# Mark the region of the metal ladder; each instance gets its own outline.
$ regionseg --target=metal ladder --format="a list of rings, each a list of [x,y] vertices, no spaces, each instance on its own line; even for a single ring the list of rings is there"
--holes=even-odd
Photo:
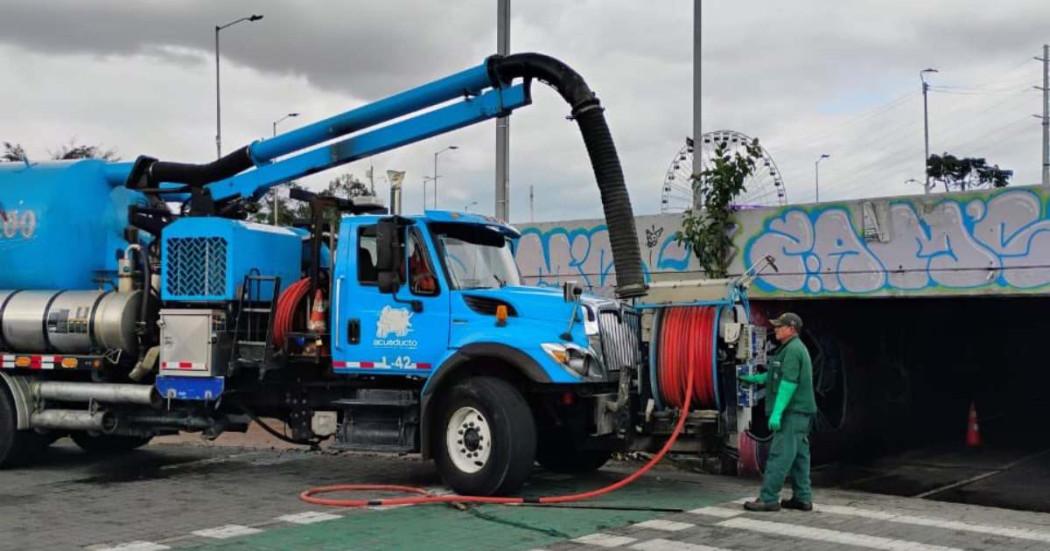
[[[233,358],[235,362],[241,365],[255,365],[260,367],[260,378],[262,378],[267,370],[272,368],[273,348],[271,343],[273,336],[274,314],[280,290],[280,276],[260,275],[257,270],[253,270],[244,276],[234,330],[235,342]],[[266,301],[262,300],[262,289],[265,282],[272,282],[273,295]]]

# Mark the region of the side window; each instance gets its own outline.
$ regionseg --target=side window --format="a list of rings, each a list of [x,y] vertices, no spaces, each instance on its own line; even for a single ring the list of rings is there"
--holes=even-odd
[[[408,255],[408,278],[411,292],[416,295],[432,296],[439,294],[438,282],[427,252],[425,242],[417,229],[412,229],[408,235],[407,247]]]
[[[376,225],[364,226],[360,228],[358,236],[357,262],[358,282],[366,284],[378,284],[378,279],[376,265]]]

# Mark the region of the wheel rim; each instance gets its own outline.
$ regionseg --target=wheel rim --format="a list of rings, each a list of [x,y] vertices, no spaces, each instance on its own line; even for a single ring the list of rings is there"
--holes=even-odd
[[[476,409],[472,407],[461,407],[453,413],[448,423],[446,431],[446,446],[449,456],[456,468],[463,472],[470,474],[477,472],[484,468],[491,454],[492,443],[490,427],[485,417]]]

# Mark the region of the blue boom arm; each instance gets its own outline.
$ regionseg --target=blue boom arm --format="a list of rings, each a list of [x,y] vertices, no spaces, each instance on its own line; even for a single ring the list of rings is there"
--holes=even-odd
[[[240,196],[258,199],[271,187],[323,170],[364,158],[505,114],[530,103],[528,86],[520,84],[488,90],[475,97],[468,97],[456,103],[417,116],[285,159],[263,165],[254,170],[208,185],[214,199],[219,200]],[[341,127],[331,119],[302,128],[293,133],[253,144],[250,149],[254,159],[271,159],[273,155],[304,142],[321,139],[330,134],[324,129]],[[348,118],[361,110],[370,110],[376,103],[344,114]],[[397,113],[396,108],[387,111]]]
[[[599,100],[580,75],[562,61],[539,53],[525,53],[491,57],[480,65],[289,132],[245,146],[208,164],[191,164],[163,161],[141,155],[133,164],[112,165],[105,172],[111,184],[122,179],[125,186],[168,200],[190,199],[185,215],[244,215],[239,203],[261,197],[268,189],[285,182],[499,116],[530,103],[530,83],[537,79],[553,87],[571,108],[571,119],[579,126],[598,185],[609,229],[617,278],[617,295],[624,298],[643,295],[646,288],[628,193],[616,149]],[[165,215],[142,211],[136,225],[155,233],[163,224]]]

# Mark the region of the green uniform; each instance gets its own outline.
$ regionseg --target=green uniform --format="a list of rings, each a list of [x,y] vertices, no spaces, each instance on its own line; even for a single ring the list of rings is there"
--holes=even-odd
[[[765,470],[760,500],[767,503],[778,502],[780,491],[789,473],[792,479],[793,495],[797,500],[808,503],[813,502],[810,478],[810,458],[809,435],[813,417],[817,411],[813,389],[811,360],[807,348],[796,335],[778,348],[769,362],[767,379],[766,414],[771,416],[782,381],[787,381],[798,385],[783,413],[781,429],[774,433]]]

